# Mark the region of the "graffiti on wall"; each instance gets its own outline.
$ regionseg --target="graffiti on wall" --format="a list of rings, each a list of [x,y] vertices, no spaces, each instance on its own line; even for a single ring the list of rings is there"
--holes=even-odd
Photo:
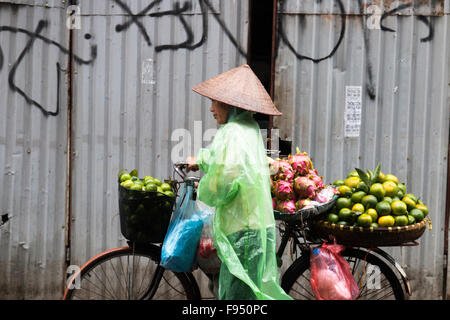
[[[378,29],[384,32],[396,32],[396,30],[385,26],[385,20],[389,17],[400,13],[406,10],[423,6],[430,5],[425,1],[414,1],[402,3],[399,1],[394,1],[390,3],[390,8],[384,11],[376,4],[371,3],[371,1],[358,0],[360,22],[363,29],[363,42],[364,42],[367,65],[367,74],[366,91],[370,99],[374,100],[376,96],[375,87],[373,77],[373,68],[369,56],[371,48],[369,39],[369,33],[371,30]],[[276,46],[277,46],[277,53],[281,42],[295,55],[298,60],[308,60],[314,63],[319,63],[325,60],[332,58],[340,47],[345,36],[346,24],[349,14],[346,10],[342,0],[333,0],[336,4],[340,23],[337,23],[339,30],[339,35],[333,47],[330,52],[322,56],[314,57],[303,54],[300,49],[295,49],[286,33],[284,26],[283,14],[278,14],[277,27],[278,34]],[[429,16],[419,14],[414,16],[427,27],[428,31],[427,35],[420,39],[421,42],[428,42],[434,39],[434,33],[433,21]],[[278,12],[285,12],[286,0],[277,0]],[[319,3],[324,0],[314,0]]]
[[[167,10],[159,11],[158,6],[169,0],[149,0],[145,7],[137,12],[133,12],[127,0],[109,0],[121,10],[127,19],[122,23],[114,25],[112,31],[118,33],[128,32],[131,26],[136,26],[137,31],[149,47],[153,47],[156,53],[172,50],[194,50],[203,46],[208,38],[209,20],[211,16],[218,24],[220,29],[233,45],[241,56],[247,57],[246,50],[239,42],[222,17],[213,6],[210,0],[199,0],[171,1],[172,8]],[[44,116],[58,116],[60,109],[59,91],[61,80],[61,74],[65,75],[71,70],[64,70],[61,66],[62,62],[55,62],[56,82],[56,106],[45,106],[22,88],[18,86],[16,82],[17,70],[31,51],[37,41],[41,41],[46,45],[55,47],[66,57],[71,57],[75,63],[83,65],[90,65],[97,59],[97,48],[96,44],[90,44],[90,57],[85,59],[75,54],[63,44],[57,42],[43,35],[43,33],[49,25],[49,20],[40,20],[34,30],[9,26],[0,25],[0,34],[7,32],[26,35],[28,39],[18,57],[12,63],[8,71],[8,83],[10,90],[20,95],[30,105],[38,108]],[[384,32],[397,32],[392,28],[387,27],[385,22],[388,17],[398,14],[405,10],[426,5],[426,1],[392,2],[390,8],[384,11],[378,6],[374,4],[367,6],[368,1],[358,0],[361,24],[363,28],[363,36],[367,65],[366,92],[371,99],[375,99],[376,95],[371,62],[368,57],[370,50],[369,31],[376,28]],[[280,41],[300,60],[307,60],[318,63],[333,57],[340,47],[346,34],[346,24],[348,13],[342,0],[335,0],[338,11],[338,18],[340,22],[336,24],[339,29],[337,39],[329,52],[317,57],[308,56],[293,46],[284,27],[283,14],[278,14],[277,27],[277,38],[275,54],[279,51]],[[153,43],[148,25],[149,19],[159,19],[165,17],[175,17],[185,35],[185,40],[178,43]],[[70,5],[67,9],[68,20],[67,28],[80,29],[80,5]],[[433,40],[434,34],[433,20],[428,16],[419,14],[414,16],[428,28],[428,33],[421,38],[420,42],[428,42]],[[195,33],[192,27],[192,22],[187,19],[189,15],[201,18],[200,32]],[[277,0],[278,12],[284,12],[286,0]],[[4,68],[4,58],[3,51],[0,45],[0,73]],[[192,11],[194,1],[198,2],[199,13],[194,15]],[[85,33],[84,38],[89,41],[92,37],[91,33]],[[325,0],[313,0],[319,3]]]
[[[233,34],[209,0],[197,0],[200,8],[201,26],[201,37],[196,42],[194,32],[186,18],[186,14],[192,14],[192,1],[187,0],[181,3],[177,1],[172,2],[172,9],[163,11],[153,10],[165,0],[152,0],[141,10],[134,14],[125,0],[110,0],[112,4],[117,5],[128,19],[123,23],[115,25],[113,31],[117,33],[127,32],[131,26],[136,26],[138,31],[148,46],[153,47],[156,53],[172,50],[184,49],[189,50],[194,50],[204,45],[208,37],[208,23],[209,15],[212,15],[225,35],[236,48],[240,55],[246,57],[246,51]],[[59,92],[61,80],[61,74],[66,74],[70,71],[62,69],[60,61],[55,63],[56,79],[56,106],[45,106],[16,84],[16,78],[17,70],[31,51],[37,41],[41,41],[46,45],[56,47],[64,56],[71,56],[74,62],[81,65],[90,65],[97,59],[97,48],[96,44],[90,44],[90,57],[85,59],[75,54],[67,47],[47,37],[42,34],[49,25],[49,20],[40,20],[35,30],[29,30],[17,27],[0,25],[0,35],[4,32],[18,33],[26,35],[28,39],[19,55],[8,70],[8,82],[10,90],[20,95],[30,105],[38,108],[44,116],[57,116],[60,111],[60,105]],[[148,27],[143,23],[144,19],[155,19],[173,16],[178,20],[186,37],[185,41],[178,43],[164,43],[154,44],[149,35]],[[75,5],[70,5],[67,9],[67,29],[80,29],[80,7],[75,0]],[[0,45],[0,72],[3,71],[4,63],[3,51]],[[85,33],[84,39],[89,40],[93,37],[91,33]]]

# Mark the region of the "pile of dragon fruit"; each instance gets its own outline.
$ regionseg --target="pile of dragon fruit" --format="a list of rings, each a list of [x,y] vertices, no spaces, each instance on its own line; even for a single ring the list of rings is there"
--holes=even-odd
[[[294,213],[300,210],[320,205],[329,202],[338,191],[332,187],[325,184],[322,178],[314,168],[311,160],[306,152],[300,152],[297,148],[297,153],[293,155],[289,155],[288,159],[278,159],[269,162],[271,177],[271,190],[274,209],[284,213]]]

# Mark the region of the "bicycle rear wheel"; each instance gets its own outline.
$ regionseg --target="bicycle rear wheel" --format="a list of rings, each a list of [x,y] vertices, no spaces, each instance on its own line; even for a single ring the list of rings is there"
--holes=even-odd
[[[360,293],[357,300],[405,300],[405,295],[400,281],[391,267],[375,255],[364,250],[352,248],[348,248],[341,253],[350,264],[352,273],[360,289]],[[302,300],[313,300],[315,299],[310,282],[310,259],[309,255],[303,255],[295,261],[286,271],[283,277],[281,286],[289,295],[295,299]]]
[[[140,300],[144,299],[163,300],[180,300],[184,299],[195,300],[200,298],[199,288],[192,275],[188,273],[176,273],[159,266],[160,248],[153,245],[146,245],[145,248],[138,248],[126,247],[109,250],[95,257],[86,263],[80,270],[78,274],[74,275],[69,283],[64,296],[63,300]]]

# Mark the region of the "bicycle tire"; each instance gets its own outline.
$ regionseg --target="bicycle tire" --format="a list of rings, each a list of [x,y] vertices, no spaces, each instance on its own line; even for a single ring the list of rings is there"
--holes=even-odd
[[[387,300],[391,299],[398,300],[405,300],[405,294],[400,281],[390,266],[382,260],[370,252],[354,248],[348,248],[341,253],[349,263],[354,277],[360,288],[360,293],[357,299],[362,300],[367,299],[374,300],[378,299],[383,300]],[[300,257],[287,269],[283,276],[281,285],[285,292],[295,299],[316,299],[311,288],[309,277],[310,260],[309,254]],[[368,276],[364,275],[364,271],[371,270],[378,272],[376,268],[369,267],[370,265],[378,267],[379,273],[379,277],[377,280],[378,274],[372,273]]]
[[[146,245],[145,248],[122,247],[106,251],[89,260],[77,273],[73,275],[68,283],[63,300],[143,300],[147,299],[158,300],[176,300],[180,299],[195,300],[200,299],[200,292],[197,284],[192,274],[172,272],[159,266],[160,254],[160,248],[154,245]]]

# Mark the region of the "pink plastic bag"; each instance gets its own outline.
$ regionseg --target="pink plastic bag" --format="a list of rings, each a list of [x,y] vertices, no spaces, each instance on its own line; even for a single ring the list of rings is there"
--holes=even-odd
[[[317,300],[355,300],[359,294],[359,288],[350,270],[350,266],[346,260],[340,254],[344,249],[343,245],[333,244],[329,245],[324,243],[320,248],[314,248],[310,257],[310,279],[312,290]]]

